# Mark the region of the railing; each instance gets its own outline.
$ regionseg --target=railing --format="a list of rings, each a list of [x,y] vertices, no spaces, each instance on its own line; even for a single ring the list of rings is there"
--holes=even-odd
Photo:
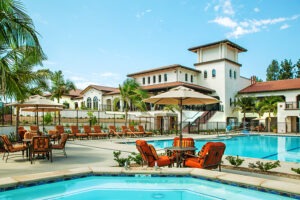
[[[300,110],[300,101],[298,102],[285,102],[285,109],[288,110]]]

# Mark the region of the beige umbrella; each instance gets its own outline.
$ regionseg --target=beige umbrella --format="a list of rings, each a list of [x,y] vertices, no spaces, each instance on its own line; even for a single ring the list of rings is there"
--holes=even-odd
[[[17,134],[19,119],[19,109],[22,108],[26,108],[26,107],[34,109],[35,107],[35,111],[37,114],[37,118],[38,120],[38,111],[42,111],[43,108],[47,108],[50,109],[50,108],[54,109],[58,109],[63,108],[63,104],[57,103],[53,101],[39,95],[36,95],[29,97],[29,99],[23,102],[15,102],[7,105],[11,105],[16,107],[17,109],[17,113],[16,128],[16,132]],[[38,121],[37,120],[37,125],[38,125]]]
[[[182,86],[178,86],[178,87],[171,89],[167,92],[156,95],[144,100],[144,102],[156,104],[168,105],[172,104],[173,105],[179,105],[180,113],[180,148],[182,145],[182,106],[185,105],[201,105],[214,104],[220,102],[220,101],[214,98],[195,91],[192,89]]]

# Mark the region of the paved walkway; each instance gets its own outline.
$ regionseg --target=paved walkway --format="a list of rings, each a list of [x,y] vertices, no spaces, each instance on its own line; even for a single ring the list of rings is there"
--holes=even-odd
[[[22,175],[51,171],[70,169],[81,167],[90,166],[108,167],[117,166],[117,162],[114,161],[113,152],[118,150],[122,151],[121,157],[126,157],[132,152],[137,152],[135,145],[129,142],[133,142],[137,139],[134,138],[130,139],[120,139],[92,140],[82,140],[68,141],[66,147],[66,151],[69,158],[65,158],[61,152],[62,151],[53,151],[53,163],[47,160],[36,160],[33,165],[27,160],[23,159],[22,156],[14,157],[10,157],[7,163],[0,159],[0,178]],[[289,173],[294,173],[290,171],[291,167],[296,168],[300,168],[300,163],[291,163],[281,162],[281,167],[273,170],[275,171]],[[245,163],[243,164],[246,168],[249,162],[255,162],[259,159],[246,159]],[[167,139],[174,138],[174,136],[164,137],[158,136],[154,139]],[[201,136],[201,138],[206,137],[212,137],[210,136]],[[227,160],[223,159],[225,165]],[[154,138],[144,138],[150,140]],[[300,180],[296,180],[297,181],[300,185]],[[232,172],[237,173],[244,173],[242,172]],[[200,136],[195,136],[193,137],[197,138]],[[250,176],[255,176],[254,173]],[[223,171],[227,171],[224,168]],[[295,180],[291,180],[293,183]]]

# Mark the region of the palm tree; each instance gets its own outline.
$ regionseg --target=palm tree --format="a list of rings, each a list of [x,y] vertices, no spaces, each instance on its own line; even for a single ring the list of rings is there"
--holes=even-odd
[[[115,108],[120,101],[124,102],[123,103],[123,107],[125,112],[125,126],[127,126],[128,112],[128,111],[133,109],[134,107],[141,111],[145,111],[146,109],[146,105],[142,100],[148,97],[148,95],[146,91],[142,90],[139,84],[133,79],[126,79],[123,84],[123,86],[119,85],[120,94],[120,98],[115,98],[113,102]]]
[[[248,112],[255,112],[255,104],[256,98],[254,97],[250,97],[236,96],[236,101],[234,103],[234,107],[233,112],[240,111],[242,114],[243,112],[243,127],[245,130],[245,126],[246,114]]]
[[[45,78],[47,76],[40,76],[41,72],[33,73],[33,66],[40,64],[46,57],[43,52],[39,43],[36,30],[35,32],[33,23],[30,17],[25,13],[21,3],[15,0],[1,0],[0,7],[0,80],[0,92],[3,97],[7,96],[19,100],[23,100],[27,98],[32,87],[34,87],[40,83],[46,83]]]
[[[59,103],[62,96],[62,95],[67,94],[72,90],[74,90],[76,89],[75,85],[72,81],[68,80],[64,80],[64,77],[61,70],[55,72],[53,72],[50,79],[51,79],[51,87],[49,92],[51,93],[51,98],[54,99],[56,98],[58,103]]]
[[[267,112],[268,114],[268,132],[270,132],[271,117],[271,113],[273,113],[275,116],[277,113],[277,106],[278,102],[282,102],[284,100],[281,97],[277,96],[267,96],[269,97],[265,97],[257,103],[256,107],[260,115],[262,115]]]

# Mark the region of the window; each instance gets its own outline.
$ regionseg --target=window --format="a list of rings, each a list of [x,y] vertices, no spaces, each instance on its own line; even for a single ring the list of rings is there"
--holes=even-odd
[[[193,83],[193,75],[191,75],[190,80],[191,78],[191,83]]]
[[[236,79],[236,71],[234,71],[234,79]]]
[[[207,71],[205,69],[204,74],[204,78],[207,78]]]
[[[232,98],[230,98],[230,106],[232,106]]]
[[[167,82],[167,74],[164,74],[164,81]]]
[[[89,96],[87,99],[87,108],[89,108],[90,110],[91,106],[91,98]]]
[[[143,85],[145,85],[145,81],[146,83],[145,78],[145,77],[143,77]]]
[[[186,83],[188,80],[188,75],[189,74],[185,73],[185,79]]]
[[[150,84],[150,77],[148,77],[148,84]]]
[[[98,98],[95,96],[93,99],[93,108],[94,110],[98,110]]]
[[[153,83],[156,83],[156,76],[153,76]]]
[[[232,70],[230,69],[229,73],[229,77],[232,78]]]
[[[214,68],[212,71],[212,77],[216,77],[216,70]]]
[[[161,81],[161,75],[159,75],[158,78],[159,84]]]

